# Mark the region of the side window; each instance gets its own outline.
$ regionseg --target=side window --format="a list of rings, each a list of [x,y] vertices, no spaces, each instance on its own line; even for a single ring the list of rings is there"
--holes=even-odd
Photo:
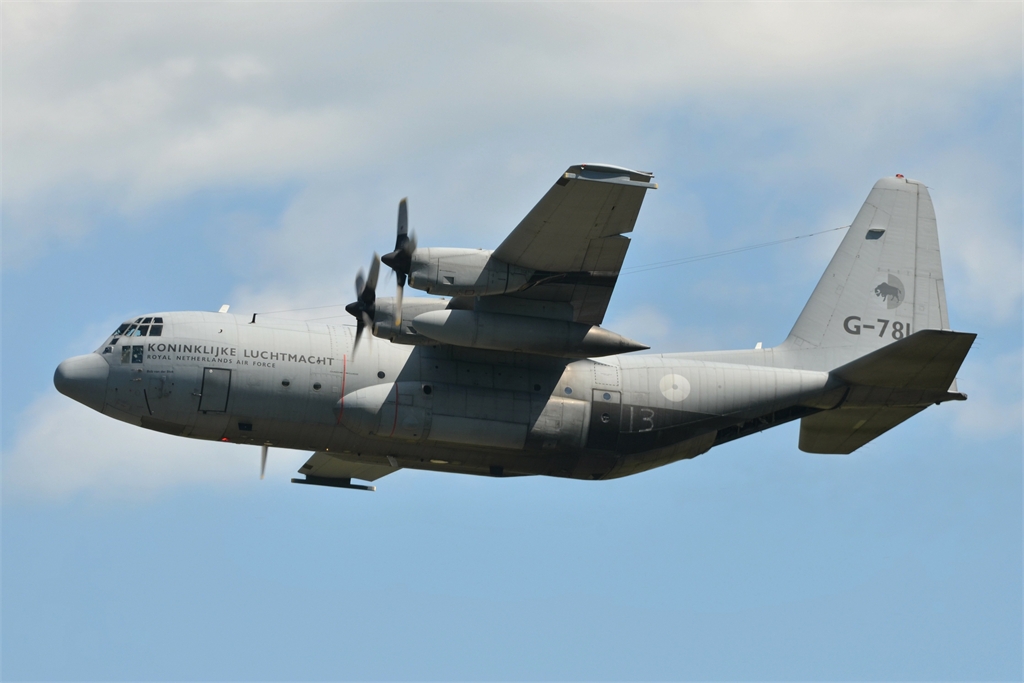
[[[146,336],[149,329],[149,325],[140,325],[137,332],[137,336]]]
[[[121,363],[129,363],[131,356],[131,346],[123,346],[121,349]]]
[[[158,324],[153,324],[150,329],[149,336],[161,336],[162,332],[162,325]]]
[[[124,332],[125,336],[129,337],[136,336],[136,330],[137,326],[133,324],[133,325],[129,326],[125,333]]]
[[[144,346],[140,345],[131,347],[131,363],[142,363],[144,354]]]

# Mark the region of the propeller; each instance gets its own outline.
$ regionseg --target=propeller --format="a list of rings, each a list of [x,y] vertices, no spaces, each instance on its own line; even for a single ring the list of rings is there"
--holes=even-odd
[[[416,241],[415,234],[410,235],[408,229],[408,219],[407,198],[403,198],[399,204],[395,250],[383,256],[380,260],[396,273],[397,285],[395,323],[396,327],[401,327],[402,303],[406,279],[410,272],[412,255],[416,248]]]
[[[268,445],[264,444],[261,449],[261,458],[260,475],[260,479],[263,480],[264,478],[268,454]]]
[[[379,257],[375,251],[370,267],[369,278],[365,277],[361,268],[357,275],[355,284],[356,288],[357,300],[345,306],[346,311],[355,317],[357,321],[357,326],[353,350],[354,354],[364,328],[368,325],[372,328],[375,311],[375,293],[379,272]]]

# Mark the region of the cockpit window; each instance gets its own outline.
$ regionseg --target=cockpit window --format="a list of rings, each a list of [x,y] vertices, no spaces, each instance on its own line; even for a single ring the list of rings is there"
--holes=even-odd
[[[162,336],[163,317],[146,317],[144,318],[137,318],[134,323],[127,322],[120,325],[113,334],[111,343],[116,344],[118,338],[122,336],[127,337],[154,336]]]

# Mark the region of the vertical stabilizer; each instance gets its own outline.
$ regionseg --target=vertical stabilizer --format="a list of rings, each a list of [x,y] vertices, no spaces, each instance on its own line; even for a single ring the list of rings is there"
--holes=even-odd
[[[828,356],[835,362],[846,362],[922,329],[948,330],[949,326],[934,209],[926,187],[919,182],[898,176],[880,180],[876,183],[783,345],[787,349],[829,349]]]

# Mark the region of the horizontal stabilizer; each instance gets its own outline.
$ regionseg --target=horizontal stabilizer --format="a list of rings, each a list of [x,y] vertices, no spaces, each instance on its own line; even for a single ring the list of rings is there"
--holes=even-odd
[[[966,397],[956,391],[954,384],[956,374],[976,338],[976,334],[926,329],[867,354],[832,371],[831,377],[851,386],[843,403],[839,408],[802,418],[799,447],[804,452],[817,453],[848,454],[921,411],[931,404],[949,400],[962,400]]]
[[[852,385],[905,389],[936,390],[949,390],[962,363],[976,338],[977,334],[927,329],[918,332],[865,355],[831,372],[832,376]]]
[[[810,453],[833,454],[848,454],[918,413],[924,410],[926,406],[886,407],[839,409],[822,412],[802,419],[799,440],[799,450]]]
[[[366,481],[374,481],[389,474],[396,472],[399,468],[388,465],[374,463],[352,462],[326,452],[317,452],[299,469],[299,473],[318,480],[329,479],[343,480],[358,479]]]

